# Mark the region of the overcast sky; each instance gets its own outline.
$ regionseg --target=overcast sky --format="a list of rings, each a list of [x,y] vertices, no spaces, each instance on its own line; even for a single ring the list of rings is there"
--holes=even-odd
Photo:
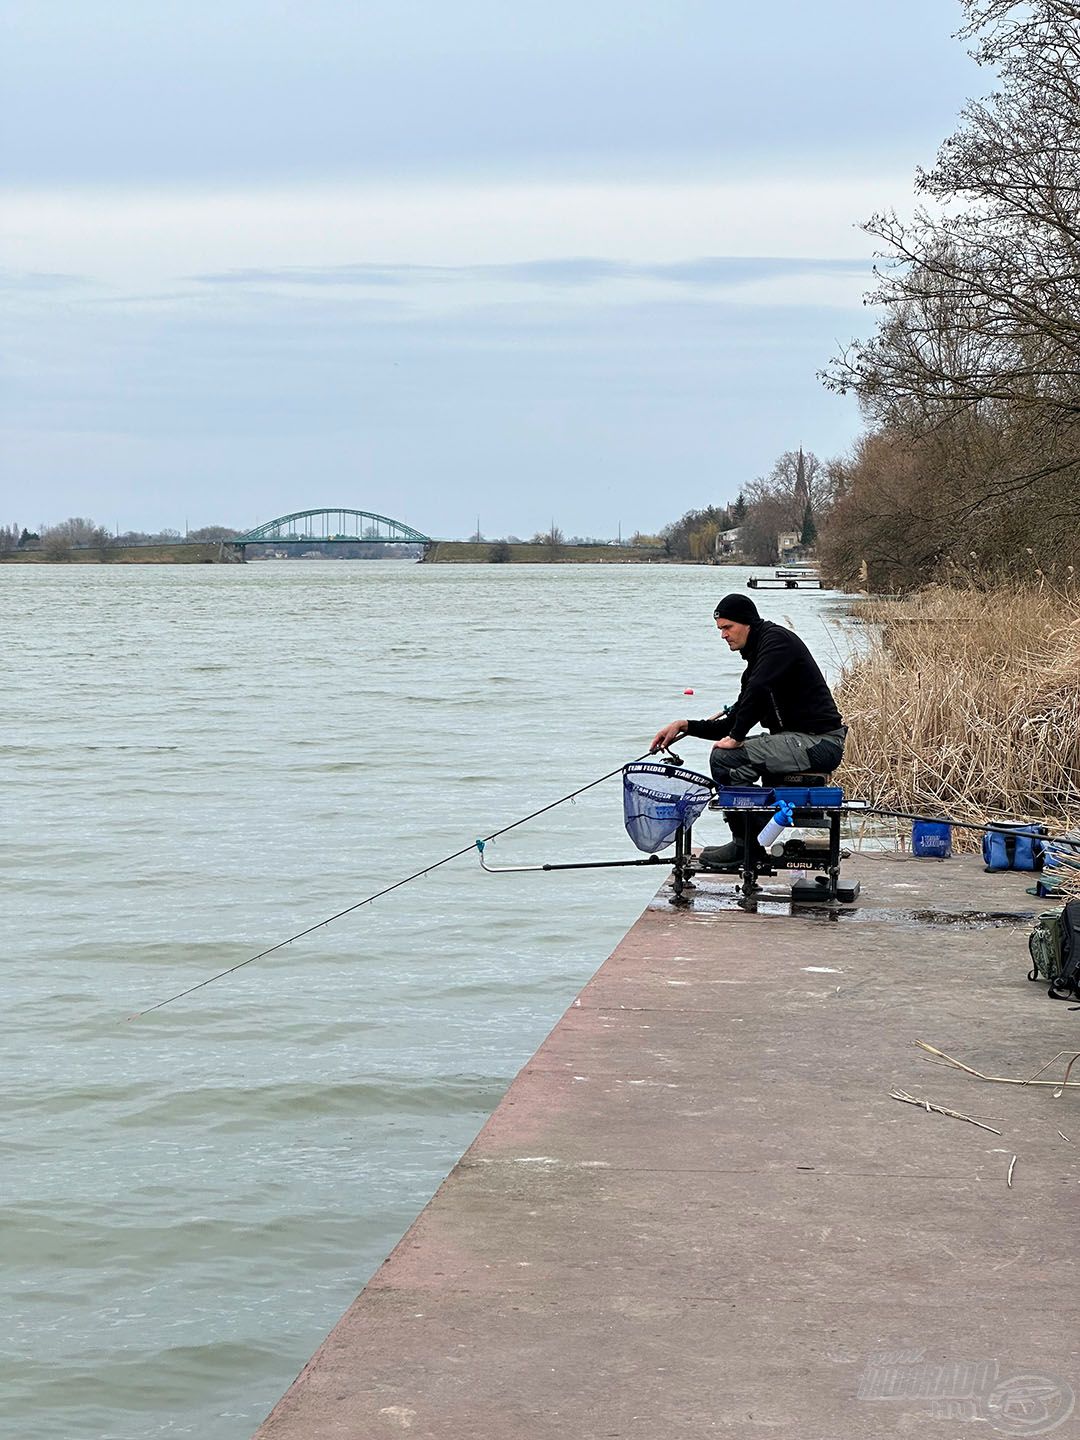
[[[961,18],[953,0],[302,0],[0,0],[0,289],[3,299],[2,522],[37,525],[80,514],[121,529],[252,524],[292,510],[341,505],[391,515],[434,535],[531,533],[555,520],[569,535],[653,530],[692,506],[725,502],[787,448],[841,453],[860,429],[855,403],[827,395],[815,376],[843,340],[866,331],[870,244],[857,224],[878,206],[910,207],[914,166],[931,162],[966,97],[989,87],[951,35]]]

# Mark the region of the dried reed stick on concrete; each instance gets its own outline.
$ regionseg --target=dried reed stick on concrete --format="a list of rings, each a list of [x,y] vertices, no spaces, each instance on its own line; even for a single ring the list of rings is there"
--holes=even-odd
[[[1051,1086],[1056,1088],[1071,1087],[1080,1088],[1080,1081],[1065,1080],[1060,1082],[1053,1080],[1043,1080],[1032,1077],[1025,1079],[988,1075],[977,1070],[950,1056],[921,1040],[914,1040],[912,1044],[931,1055],[939,1057],[939,1061],[958,1069],[972,1076],[989,1082],[1025,1086]],[[1048,1063],[1053,1063],[1056,1056]],[[1061,1054],[1070,1052],[1057,1052]]]
[[[1038,1070],[1025,1083],[1031,1083],[1062,1056],[1068,1054],[1070,1058],[1061,1085],[1070,1083],[1068,1078],[1074,1063],[1080,1056],[1080,1052],[1071,1052],[1060,1050]],[[1042,1082],[1046,1083],[1058,1083],[1056,1082]]]
[[[1001,1135],[1001,1131],[960,1112],[936,1105],[931,1102],[912,1096],[906,1092],[894,1089],[890,1093],[892,1098],[906,1103],[913,1104],[923,1109],[928,1113],[935,1113],[965,1121],[996,1135]]]
[[[1076,1061],[1080,1056],[1080,1052],[1073,1055],[1067,1066],[1061,1086],[1054,1091],[1054,1098],[1060,1098],[1063,1092],[1064,1088],[1070,1084],[1069,1076]]]

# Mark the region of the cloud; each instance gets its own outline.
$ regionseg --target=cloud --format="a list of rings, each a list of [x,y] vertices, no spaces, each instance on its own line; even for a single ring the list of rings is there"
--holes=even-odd
[[[195,283],[218,286],[309,286],[322,287],[401,286],[425,282],[490,282],[575,288],[616,281],[656,281],[677,286],[729,288],[734,285],[796,274],[855,275],[864,278],[873,262],[838,258],[709,256],[673,264],[646,265],[592,257],[570,257],[496,265],[466,266],[435,266],[358,264],[323,267],[306,266],[234,270],[187,277]]]
[[[801,443],[828,455],[844,444],[858,422],[853,405],[824,401],[814,373],[858,322],[869,267],[855,222],[888,188],[807,177],[797,182],[496,186],[298,187],[294,189],[20,192],[6,205],[6,261],[11,275],[83,277],[94,284],[53,291],[45,279],[7,308],[7,466],[51,517],[113,509],[124,524],[165,524],[166,508],[152,494],[183,493],[201,518],[247,520],[273,503],[275,513],[300,508],[312,483],[371,477],[365,508],[395,515],[400,494],[432,533],[453,533],[456,510],[502,512],[501,529],[536,528],[529,505],[554,506],[572,529],[600,533],[614,499],[646,529],[672,516],[672,487],[690,503],[721,496],[767,466],[774,451]]]
[[[730,283],[736,260],[766,267],[782,261],[810,264],[847,259],[860,263],[867,247],[857,224],[876,208],[900,204],[911,189],[909,179],[881,173],[868,177],[778,177],[739,181],[662,181],[355,185],[311,185],[270,189],[68,189],[11,191],[4,201],[6,230],[0,262],[19,272],[81,273],[123,288],[164,288],[183,275],[247,277],[247,281],[333,286],[354,283],[397,287],[424,274],[430,282],[452,276],[510,283],[594,285],[625,279]]]
[[[90,277],[78,274],[58,272],[17,271],[0,269],[0,290],[5,292],[30,294],[49,293],[75,288],[79,289],[91,286],[95,283]]]
[[[492,306],[521,311],[542,300],[550,320],[555,305],[561,322],[572,324],[575,308],[625,308],[681,299],[684,303],[835,308],[857,307],[870,282],[872,260],[822,257],[710,257],[671,264],[636,264],[594,257],[566,257],[534,262],[473,266],[434,266],[359,264],[324,267],[287,267],[231,270],[187,277],[191,283],[269,304],[275,296],[315,306],[332,291],[338,305],[354,303],[373,289],[396,297],[385,302],[385,314],[407,323],[421,313],[472,311]]]
[[[790,257],[760,255],[756,256],[709,256],[651,267],[650,272],[655,278],[668,280],[673,283],[700,286],[716,285],[727,286],[748,281],[757,281],[795,273],[834,275],[853,274],[865,275],[873,264],[869,258],[851,257],[794,256]]]
[[[291,266],[272,268],[246,268],[185,277],[195,283],[217,286],[316,286],[321,287],[350,286],[390,286],[401,285],[418,276],[436,276],[455,273],[438,267],[390,266],[371,264],[327,266]]]

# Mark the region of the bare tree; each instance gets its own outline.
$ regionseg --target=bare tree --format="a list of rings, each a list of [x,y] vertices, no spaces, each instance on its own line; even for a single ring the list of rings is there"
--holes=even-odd
[[[72,542],[60,532],[58,526],[52,529],[43,531],[42,552],[46,560],[53,563],[70,561],[72,557]]]
[[[818,506],[818,498],[825,467],[814,453],[801,449],[785,452],[774,463],[769,479],[772,490],[778,495],[789,498],[791,529],[801,528],[807,504],[815,511]]]
[[[548,549],[548,561],[553,562],[561,555],[565,540],[563,531],[552,521],[548,531],[534,534],[531,543],[544,546]]]
[[[50,540],[64,543],[70,548],[102,547],[109,543],[110,537],[106,529],[92,520],[82,517],[70,517],[55,525],[41,528],[42,546],[47,546]]]
[[[781,533],[808,534],[807,520],[817,523],[833,502],[835,471],[823,463],[813,452],[800,450],[788,451],[779,456],[767,477],[759,477],[745,486],[740,496],[744,509],[741,525],[741,549],[754,564],[773,564],[779,557],[778,540]]]
[[[848,460],[835,463],[844,489],[824,523],[817,547],[824,573],[840,583],[854,583],[862,575],[871,589],[904,591],[939,575],[955,576],[958,569],[985,577],[1009,575],[1028,577],[1038,568],[1066,583],[1076,548],[1074,530],[1060,522],[1059,515],[1072,502],[1072,478],[1065,473],[1046,477],[1040,484],[1038,505],[1024,491],[985,496],[985,476],[1005,473],[1015,438],[995,424],[963,416],[921,436],[898,429],[880,429],[863,437]]]
[[[778,538],[780,533],[791,528],[791,495],[764,478],[758,478],[744,487],[746,513],[741,526],[740,548],[750,561],[757,564],[774,564],[778,558]]]
[[[871,422],[920,436],[965,417],[1012,433],[1015,442],[960,502],[969,512],[1080,464],[1080,6],[1073,0],[962,0],[967,22],[960,35],[974,40],[976,61],[999,71],[1000,86],[988,99],[967,104],[958,131],[943,144],[933,169],[918,172],[917,188],[931,202],[906,223],[890,212],[873,216],[864,228],[879,241],[884,262],[868,301],[884,308],[884,317],[871,340],[851,344],[823,375],[832,389],[856,391]]]

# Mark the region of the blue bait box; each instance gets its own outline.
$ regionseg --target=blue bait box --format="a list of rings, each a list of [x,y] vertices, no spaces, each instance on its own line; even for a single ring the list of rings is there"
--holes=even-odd
[[[718,788],[716,797],[719,808],[726,809],[754,808],[769,806],[774,803],[776,791],[757,786],[738,787]]]
[[[812,787],[809,792],[809,802],[812,806],[824,808],[836,808],[843,804],[843,788],[838,786],[825,786],[821,787]]]
[[[843,790],[839,787],[776,787],[774,792],[776,799],[797,808],[836,808],[843,803]]]
[[[805,807],[809,805],[811,791],[809,787],[787,786],[774,788],[774,794],[777,801],[785,803],[792,807]]]

